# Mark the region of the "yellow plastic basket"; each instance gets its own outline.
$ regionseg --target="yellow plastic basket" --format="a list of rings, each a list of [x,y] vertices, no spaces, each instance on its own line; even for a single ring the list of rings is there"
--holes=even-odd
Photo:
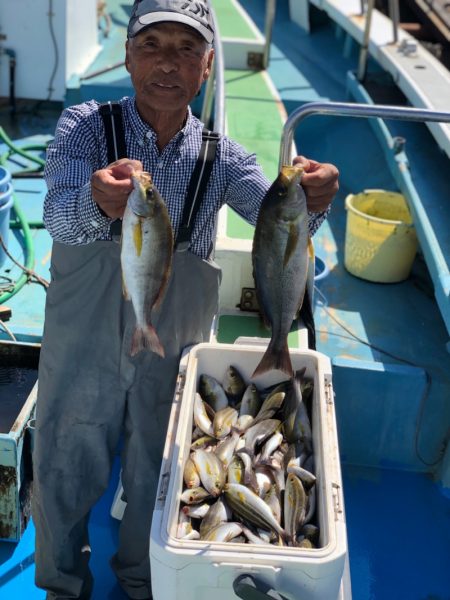
[[[351,194],[346,197],[345,204],[347,211],[344,264],[347,270],[352,274],[360,278],[375,282],[391,283],[402,281],[409,276],[417,249],[417,239],[410,212],[403,194],[382,190],[367,190],[355,195]]]

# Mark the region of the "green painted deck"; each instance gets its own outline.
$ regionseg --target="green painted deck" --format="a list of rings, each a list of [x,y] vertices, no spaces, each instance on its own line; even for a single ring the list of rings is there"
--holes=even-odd
[[[226,70],[225,79],[226,108],[228,128],[228,135],[239,142],[250,152],[255,153],[267,177],[272,180],[277,177],[281,135],[283,124],[280,110],[280,103],[274,96],[268,84],[267,78],[263,72],[248,71]],[[227,235],[232,238],[253,239],[253,228],[233,211],[228,208],[227,223]]]
[[[239,38],[256,39],[255,31],[251,27],[246,19],[244,19],[242,14],[234,0],[212,0],[211,3],[214,9],[218,23],[219,23],[220,34],[222,38]]]
[[[252,316],[243,313],[242,315],[220,315],[219,322],[217,340],[221,343],[234,343],[238,337],[251,337],[264,338],[268,341],[271,336],[270,332],[264,325],[258,315]],[[298,333],[295,329],[295,322],[293,328],[288,337],[288,345],[293,348],[298,348],[299,344],[299,337]]]

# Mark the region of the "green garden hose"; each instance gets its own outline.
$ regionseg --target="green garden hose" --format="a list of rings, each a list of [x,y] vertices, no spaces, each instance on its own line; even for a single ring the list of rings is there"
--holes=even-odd
[[[29,279],[29,272],[33,270],[35,258],[34,242],[31,233],[30,225],[40,228],[43,227],[42,221],[32,222],[28,222],[21,208],[18,199],[13,192],[13,208],[16,216],[16,220],[10,223],[10,227],[22,229],[24,238],[25,269],[19,278],[14,284],[12,289],[0,295],[0,304],[5,302],[18,292],[25,285]],[[0,141],[4,142],[9,149],[0,156],[0,164],[5,165],[12,155],[17,154],[36,164],[37,168],[33,170],[25,169],[19,172],[35,172],[43,169],[45,165],[45,160],[28,153],[32,150],[46,150],[46,145],[31,145],[20,148],[15,146],[2,127],[0,127]]]
[[[24,236],[25,254],[26,257],[25,268],[29,270],[33,270],[35,257],[34,244],[31,234],[31,229],[17,200],[14,194],[13,195],[14,201],[13,206],[17,219],[20,224]],[[27,282],[29,278],[29,274],[24,271],[14,285],[13,289],[0,295],[0,304],[5,302],[20,290]]]

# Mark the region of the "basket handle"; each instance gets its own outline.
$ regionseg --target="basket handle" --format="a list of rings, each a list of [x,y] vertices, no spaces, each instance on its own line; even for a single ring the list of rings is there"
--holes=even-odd
[[[268,585],[248,574],[242,574],[233,581],[233,589],[236,595],[243,600],[286,600],[288,599],[272,588]]]

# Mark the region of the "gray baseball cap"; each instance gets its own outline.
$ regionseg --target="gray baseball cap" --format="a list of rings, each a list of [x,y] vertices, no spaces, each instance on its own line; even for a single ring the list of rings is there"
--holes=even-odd
[[[128,38],[136,36],[141,31],[151,25],[156,23],[169,21],[186,24],[199,32],[205,39],[208,43],[212,43],[214,36],[213,18],[207,0],[136,0],[133,7],[128,27]]]

